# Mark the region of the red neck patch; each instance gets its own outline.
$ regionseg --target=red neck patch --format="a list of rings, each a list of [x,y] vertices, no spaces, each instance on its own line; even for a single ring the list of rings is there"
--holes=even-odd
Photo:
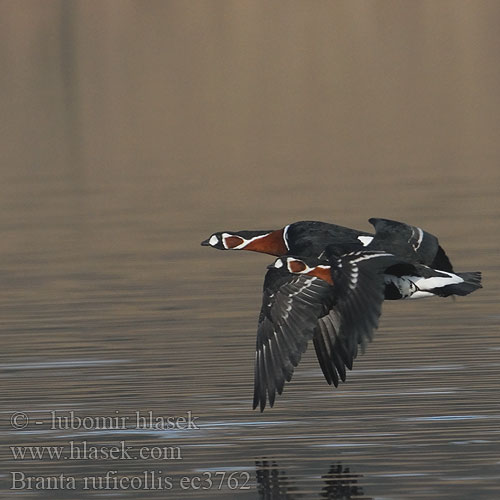
[[[255,238],[242,248],[243,250],[247,250],[264,253],[276,256],[282,256],[287,254],[288,248],[286,247],[283,235],[284,229],[278,229],[280,230],[273,231],[264,236]]]
[[[311,271],[306,274],[312,276],[313,276],[321,279],[332,285],[333,285],[333,281],[332,279],[330,267],[321,267],[317,266]]]

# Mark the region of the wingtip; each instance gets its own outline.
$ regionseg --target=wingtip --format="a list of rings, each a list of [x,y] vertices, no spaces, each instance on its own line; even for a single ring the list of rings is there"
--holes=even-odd
[[[264,410],[266,406],[266,399],[265,397],[261,399],[260,406],[260,412],[262,413]]]
[[[261,398],[257,391],[254,395],[253,403],[252,405],[252,409],[255,410],[258,406],[261,413],[263,412],[266,406],[266,398]],[[272,403],[270,406],[272,407]]]
[[[261,414],[264,410],[266,406],[266,402],[258,401],[256,402],[254,402],[251,409],[256,410],[258,406],[259,408],[259,410]]]
[[[254,397],[252,407],[253,410],[255,410],[259,404],[259,399],[256,392],[255,394],[254,392]]]

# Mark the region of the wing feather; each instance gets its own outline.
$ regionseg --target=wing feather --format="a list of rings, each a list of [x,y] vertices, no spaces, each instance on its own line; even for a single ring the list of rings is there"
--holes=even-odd
[[[439,244],[438,238],[432,234],[425,231],[418,227],[401,222],[379,218],[372,218],[368,220],[374,227],[376,231],[375,237],[372,241],[366,248],[376,250],[388,250],[400,257],[403,257],[411,262],[421,263],[436,269],[448,272],[453,272],[453,267],[443,248]]]
[[[381,251],[363,251],[350,253],[338,257],[335,249],[329,252],[328,247],[326,251],[331,266],[333,285],[317,277],[300,274],[292,274],[284,269],[271,268],[265,276],[263,303],[259,319],[256,349],[253,405],[263,411],[267,404],[273,406],[276,395],[282,393],[285,383],[290,381],[294,371],[307,347],[308,342],[312,339],[320,366],[327,382],[337,387],[340,381],[346,381],[346,368],[351,369],[360,347],[363,353],[366,344],[373,339],[373,331],[377,328],[384,296],[385,284],[382,272],[389,267],[400,263],[401,259]]]
[[[335,288],[335,300],[328,313],[319,319],[318,326],[314,339],[316,352],[320,366],[328,383],[337,386],[339,380],[346,381],[346,368],[352,369],[353,361],[357,357],[359,346],[364,353],[365,345],[372,340],[374,332],[378,325],[384,294],[385,285],[382,272],[388,267],[400,262],[400,259],[384,252],[376,251],[357,252],[346,254],[337,258],[334,248],[326,252],[330,257],[330,263],[332,267],[332,276]]]
[[[282,393],[285,381],[290,381],[294,371],[314,334],[318,320],[326,311],[326,305],[331,299],[333,287],[321,279],[309,276],[291,274],[283,270],[271,269],[267,272],[264,284],[264,294],[257,335],[253,408],[259,406],[262,412],[267,403],[273,407],[276,392]]]

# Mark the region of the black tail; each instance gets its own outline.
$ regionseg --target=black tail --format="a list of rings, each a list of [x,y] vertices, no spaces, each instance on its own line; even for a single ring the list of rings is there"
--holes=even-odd
[[[467,272],[463,273],[455,273],[465,281],[458,284],[454,284],[443,287],[440,291],[439,295],[443,295],[445,296],[452,295],[456,295],[465,296],[482,287],[481,282],[482,276],[481,272]]]

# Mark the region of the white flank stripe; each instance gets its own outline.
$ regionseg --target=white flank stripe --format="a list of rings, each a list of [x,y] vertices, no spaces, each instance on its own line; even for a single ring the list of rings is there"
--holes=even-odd
[[[410,299],[415,299],[426,298],[436,296],[433,293],[425,291],[418,291],[414,293],[409,297],[406,297]]]
[[[393,256],[393,254],[387,253],[369,253],[371,254],[366,254],[362,255],[356,259],[352,260],[351,263],[354,264],[362,261],[384,256]]]
[[[358,238],[357,238],[365,247],[370,244],[373,239],[373,237],[371,236],[358,236]]]
[[[429,278],[415,277],[406,276],[404,277],[412,280],[418,287],[422,291],[435,289],[436,288],[440,288],[449,285],[462,283],[464,280],[460,277],[451,273],[445,273],[449,275],[448,277],[433,277]]]
[[[418,240],[416,246],[414,247],[416,251],[419,248],[422,242],[424,234],[422,229],[417,227],[416,229],[418,230]]]
[[[390,275],[384,275],[384,280],[386,284],[392,283],[399,291],[403,298],[410,298],[415,299],[433,296],[432,290],[444,287],[450,285],[462,283],[464,280],[460,277],[452,273],[442,272],[444,276],[439,276],[428,278],[406,275],[407,276],[398,277]]]

